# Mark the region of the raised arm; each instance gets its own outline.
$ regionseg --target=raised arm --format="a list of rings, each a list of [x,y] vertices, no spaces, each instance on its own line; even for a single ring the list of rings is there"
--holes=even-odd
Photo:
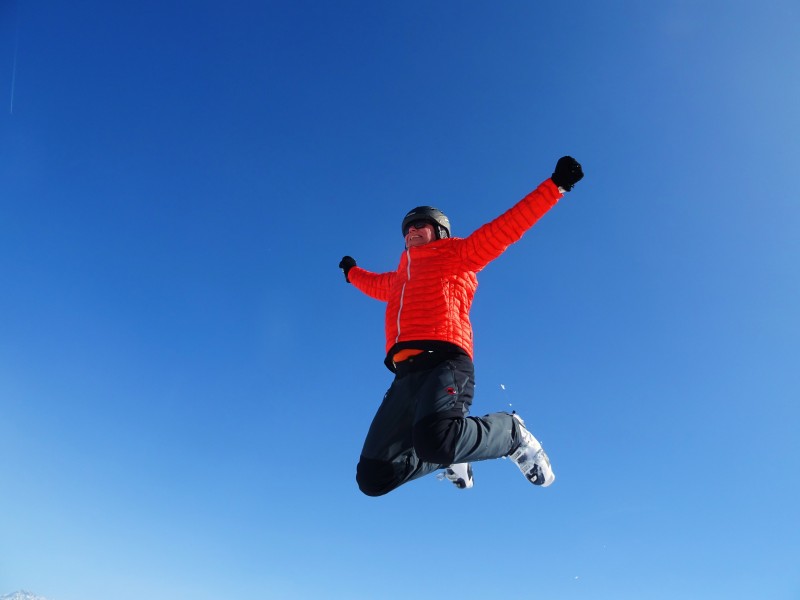
[[[563,157],[558,162],[553,176],[543,182],[534,190],[500,216],[479,228],[465,239],[460,246],[459,251],[466,266],[477,272],[501,254],[512,244],[516,242],[548,211],[555,205],[565,192],[571,190],[575,183],[583,177],[581,165],[571,157]]]
[[[363,293],[373,298],[384,302],[388,300],[393,281],[396,276],[396,272],[378,273],[371,272],[357,266],[356,261],[351,257],[345,256],[339,264],[339,268],[343,271],[346,281],[352,284]]]

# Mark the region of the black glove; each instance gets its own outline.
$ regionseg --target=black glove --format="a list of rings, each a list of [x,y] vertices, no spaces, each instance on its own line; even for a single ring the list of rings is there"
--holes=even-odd
[[[555,171],[552,175],[552,181],[559,187],[566,191],[570,191],[576,183],[582,179],[584,175],[580,164],[575,159],[570,156],[564,156],[558,160]]]
[[[340,261],[339,266],[343,273],[347,282],[350,283],[348,276],[349,271],[352,267],[356,266],[356,260],[349,256],[344,256],[342,260]]]

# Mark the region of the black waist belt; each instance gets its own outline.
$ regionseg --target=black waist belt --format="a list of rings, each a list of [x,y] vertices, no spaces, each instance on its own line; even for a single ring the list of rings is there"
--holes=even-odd
[[[432,369],[443,362],[463,355],[462,353],[445,351],[424,351],[423,353],[412,356],[400,362],[394,364],[394,366],[397,377],[402,377],[410,373]]]

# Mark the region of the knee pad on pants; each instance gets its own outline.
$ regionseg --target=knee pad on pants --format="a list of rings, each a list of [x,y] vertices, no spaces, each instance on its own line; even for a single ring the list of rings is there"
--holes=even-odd
[[[395,489],[399,484],[400,478],[392,463],[384,461],[366,458],[362,456],[357,466],[357,471],[356,478],[359,488],[365,495],[374,497],[383,495]]]

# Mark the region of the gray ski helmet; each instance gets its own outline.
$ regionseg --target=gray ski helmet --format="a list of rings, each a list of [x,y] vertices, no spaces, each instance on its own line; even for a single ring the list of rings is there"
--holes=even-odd
[[[450,238],[450,222],[446,215],[437,208],[429,206],[419,206],[407,213],[402,222],[402,233],[404,237],[410,224],[416,221],[423,220],[433,224],[436,232],[436,239]]]

